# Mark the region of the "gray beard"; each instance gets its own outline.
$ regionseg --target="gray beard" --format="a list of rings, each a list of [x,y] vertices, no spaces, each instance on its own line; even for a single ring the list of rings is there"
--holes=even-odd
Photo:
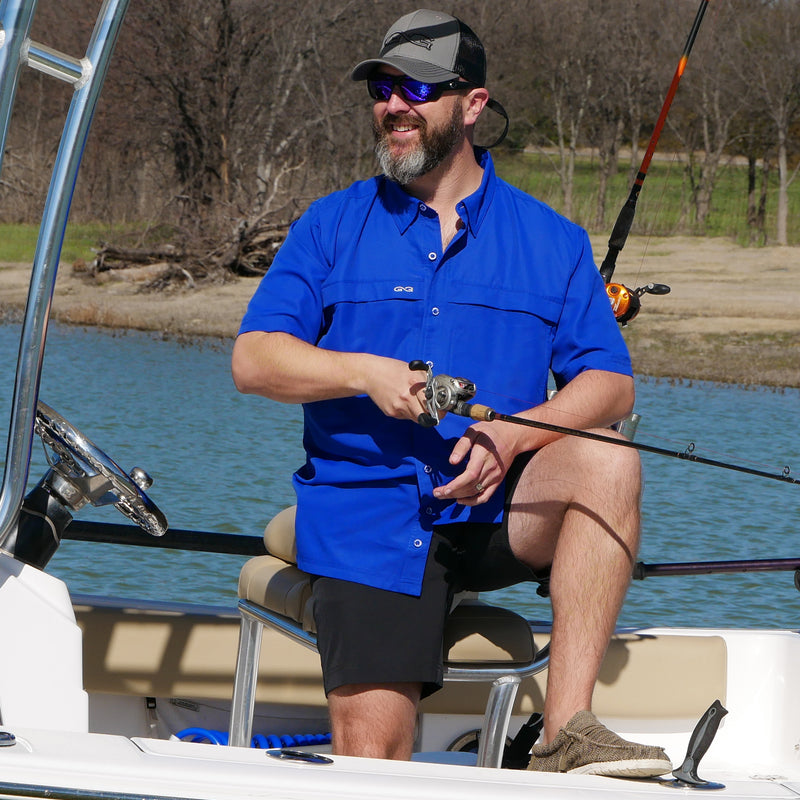
[[[430,130],[424,123],[420,129],[420,138],[419,145],[411,151],[395,157],[391,152],[386,129],[374,122],[375,151],[380,167],[385,175],[402,186],[410,183],[437,167],[447,158],[464,134],[464,127],[459,104],[455,104],[450,120],[442,129]],[[390,122],[387,117],[385,123]]]
[[[382,137],[376,144],[375,149],[380,168],[387,177],[401,185],[406,185],[432,170],[437,164],[430,161],[424,147],[420,146],[411,152],[396,157],[392,155],[386,138]]]

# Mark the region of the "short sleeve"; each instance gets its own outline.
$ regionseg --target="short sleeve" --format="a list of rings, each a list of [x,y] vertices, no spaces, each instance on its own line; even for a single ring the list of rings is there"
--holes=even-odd
[[[571,275],[561,316],[556,327],[551,366],[558,386],[563,386],[585,370],[596,369],[630,375],[632,371],[630,357],[618,324],[615,320],[602,278],[594,263],[588,235],[583,231],[576,254],[575,266]]]
[[[321,287],[331,268],[323,249],[320,233],[319,211],[316,203],[299,219],[293,223],[285,240],[268,271],[261,281],[248,306],[239,330],[239,334],[253,331],[284,332],[310,343],[316,342],[322,326],[323,312]]]

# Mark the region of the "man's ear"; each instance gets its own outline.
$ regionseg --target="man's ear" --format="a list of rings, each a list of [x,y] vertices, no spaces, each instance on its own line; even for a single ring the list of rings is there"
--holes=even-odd
[[[485,88],[481,87],[469,91],[466,95],[464,100],[465,110],[465,126],[474,125],[477,121],[481,113],[489,100],[489,93]]]

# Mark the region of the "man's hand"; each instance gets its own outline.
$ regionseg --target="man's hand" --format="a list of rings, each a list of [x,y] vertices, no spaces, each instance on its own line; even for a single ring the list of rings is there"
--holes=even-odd
[[[407,362],[377,356],[373,356],[364,373],[365,387],[366,392],[384,414],[397,419],[409,419],[416,422],[418,418],[427,408],[425,401],[426,372],[418,370],[411,370]]]
[[[434,489],[434,496],[443,500],[453,500],[464,505],[472,506],[484,503],[492,496],[502,482],[515,457],[521,452],[519,445],[519,436],[513,424],[500,422],[482,422],[471,426],[455,444],[449,460],[452,465],[461,463],[466,459],[464,471],[450,482]]]

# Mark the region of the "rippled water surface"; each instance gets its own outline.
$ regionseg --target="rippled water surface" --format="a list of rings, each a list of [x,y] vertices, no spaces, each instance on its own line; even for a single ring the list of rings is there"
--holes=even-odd
[[[258,535],[271,515],[293,501],[289,476],[302,460],[300,409],[237,394],[229,376],[229,342],[187,346],[149,334],[76,329],[54,326],[49,335],[40,397],[73,423],[123,467],[143,466],[156,481],[149,493],[165,512],[172,527]],[[645,453],[642,457],[646,475],[642,561],[649,563],[800,557],[800,486]],[[681,452],[692,442],[698,455],[778,473],[789,464],[800,477],[799,392],[655,381],[642,378],[637,383],[638,441]],[[65,541],[47,569],[67,581],[72,591],[234,604],[237,573],[245,558]],[[790,572],[653,578],[633,582],[620,621],[632,625],[699,625],[797,628],[800,623],[800,597]],[[16,325],[0,325],[0,409],[7,420],[18,342]],[[498,593],[503,600],[537,618],[548,618],[550,607],[527,586]],[[114,509],[88,508],[78,514],[81,519],[125,521]],[[30,483],[42,476],[47,464],[37,439]]]

